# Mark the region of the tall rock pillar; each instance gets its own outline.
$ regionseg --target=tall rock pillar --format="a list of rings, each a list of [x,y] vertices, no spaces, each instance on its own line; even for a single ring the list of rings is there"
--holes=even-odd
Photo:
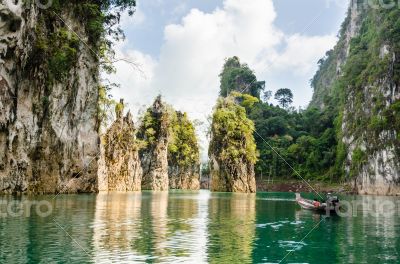
[[[158,96],[152,106],[146,112],[138,135],[140,139],[146,143],[146,147],[140,151],[140,156],[143,168],[142,189],[147,190],[165,191],[169,189],[168,170],[168,145],[170,138],[170,132],[169,128],[170,120],[170,114],[168,108],[162,101],[160,96]]]

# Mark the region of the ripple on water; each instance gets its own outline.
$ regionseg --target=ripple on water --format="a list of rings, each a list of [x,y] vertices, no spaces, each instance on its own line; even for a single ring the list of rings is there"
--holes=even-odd
[[[256,228],[265,228],[270,227],[274,230],[276,231],[280,229],[282,227],[286,225],[301,225],[305,223],[304,221],[298,221],[300,220],[294,221],[283,220],[281,221],[273,222],[258,224],[256,224]]]
[[[47,199],[52,202],[54,208],[52,216],[44,219],[33,213],[30,217],[0,217],[0,263],[69,263],[76,264],[99,263],[277,263],[291,251],[285,262],[293,263],[399,263],[400,227],[400,219],[397,214],[390,217],[376,216],[369,213],[367,218],[361,213],[369,208],[360,204],[357,216],[345,218],[331,217],[321,222],[321,216],[300,209],[292,199],[293,194],[268,194],[262,193],[255,196],[223,194],[213,194],[202,192],[192,194],[176,192],[163,194],[148,192],[138,193],[93,195],[80,195],[60,196],[54,201],[52,196],[27,198],[32,200]],[[346,198],[355,202],[367,202],[375,204],[392,199],[356,196]],[[315,225],[316,227],[309,236],[304,238]],[[0,206],[0,213],[5,211],[4,206]]]
[[[279,240],[278,243],[280,248],[288,249],[286,250],[289,251],[298,251],[302,249],[303,247],[307,245],[305,242],[291,241],[287,241]]]

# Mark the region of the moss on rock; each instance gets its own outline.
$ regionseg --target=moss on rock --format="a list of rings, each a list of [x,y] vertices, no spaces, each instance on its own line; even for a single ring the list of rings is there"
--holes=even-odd
[[[237,103],[237,94],[231,95],[224,99],[220,97],[214,110],[211,128],[211,140],[209,150],[209,155],[211,164],[211,189],[214,191],[239,192],[256,192],[254,166],[257,161],[258,154],[256,150],[256,144],[253,136],[254,128],[254,123],[247,117],[245,108],[241,106]]]

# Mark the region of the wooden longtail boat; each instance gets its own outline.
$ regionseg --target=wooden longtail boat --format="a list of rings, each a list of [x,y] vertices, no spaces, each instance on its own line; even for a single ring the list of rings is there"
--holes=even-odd
[[[318,202],[320,201],[306,199],[301,197],[300,193],[296,193],[296,201],[300,206],[302,209],[311,210],[319,212],[328,212],[333,213],[337,211],[335,210],[338,210],[340,206],[339,200],[336,196],[332,196],[328,193],[327,200],[323,202]]]

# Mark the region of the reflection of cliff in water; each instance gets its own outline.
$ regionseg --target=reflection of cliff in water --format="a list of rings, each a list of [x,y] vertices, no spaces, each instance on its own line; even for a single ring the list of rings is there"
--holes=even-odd
[[[142,192],[141,209],[142,207],[141,216],[141,222],[137,226],[138,232],[131,242],[132,247],[134,252],[137,252],[142,255],[144,259],[146,259],[148,263],[153,263],[158,258],[166,255],[164,246],[163,245],[166,239],[167,221],[168,192]]]
[[[252,257],[253,244],[255,236],[255,210],[256,198],[255,194],[243,194],[236,193],[232,194],[212,194],[209,203],[209,217],[210,221],[208,225],[209,240],[208,255],[208,261],[211,263],[252,263]],[[226,197],[218,197],[222,195],[229,195]]]
[[[131,242],[133,238],[137,236],[138,230],[138,223],[140,222],[141,204],[141,193],[99,193],[96,198],[96,204],[95,215],[93,223],[94,234],[93,237],[93,244],[96,254],[93,259],[97,260],[104,259],[104,255],[111,260],[116,261],[123,258],[126,259],[126,255],[132,255],[135,253],[131,248]]]
[[[181,195],[172,195],[169,200],[168,215],[168,236],[166,244],[170,258],[166,258],[166,262],[170,263],[175,261],[195,263],[206,262],[207,229],[206,222],[207,224],[208,208],[208,203],[209,193],[200,192],[198,193],[191,193],[177,192]]]
[[[168,192],[144,192],[142,202],[142,220],[138,228],[139,232],[132,244],[135,251],[140,253],[144,257],[152,256],[152,258],[147,258],[147,263],[160,262],[166,263],[177,262],[191,262],[196,263],[202,260],[205,261],[207,235],[206,232],[207,207],[207,196],[202,200],[203,195],[193,194],[181,195],[168,194]]]
[[[93,218],[94,207],[94,201],[93,196],[83,195],[72,195],[66,196],[60,195],[55,198],[52,196],[35,196],[36,200],[28,196],[17,197],[11,196],[0,196],[0,232],[1,236],[0,241],[0,263],[57,263],[61,259],[68,263],[75,261],[77,263],[85,263],[90,261],[90,257],[75,243],[71,242],[71,238],[67,234],[75,238],[79,238],[79,242],[82,248],[89,249],[91,248],[92,229],[88,228],[84,223],[90,222]],[[36,202],[42,203],[41,210],[42,213],[51,212],[46,218],[37,214],[37,209]],[[12,204],[12,215],[10,215],[6,207]]]
[[[151,203],[150,207],[152,227],[153,232],[154,236],[153,237],[154,241],[153,256],[162,257],[167,255],[166,247],[165,246],[165,242],[167,238],[167,226],[168,218],[167,214],[168,202],[168,192],[154,192],[151,197]]]

